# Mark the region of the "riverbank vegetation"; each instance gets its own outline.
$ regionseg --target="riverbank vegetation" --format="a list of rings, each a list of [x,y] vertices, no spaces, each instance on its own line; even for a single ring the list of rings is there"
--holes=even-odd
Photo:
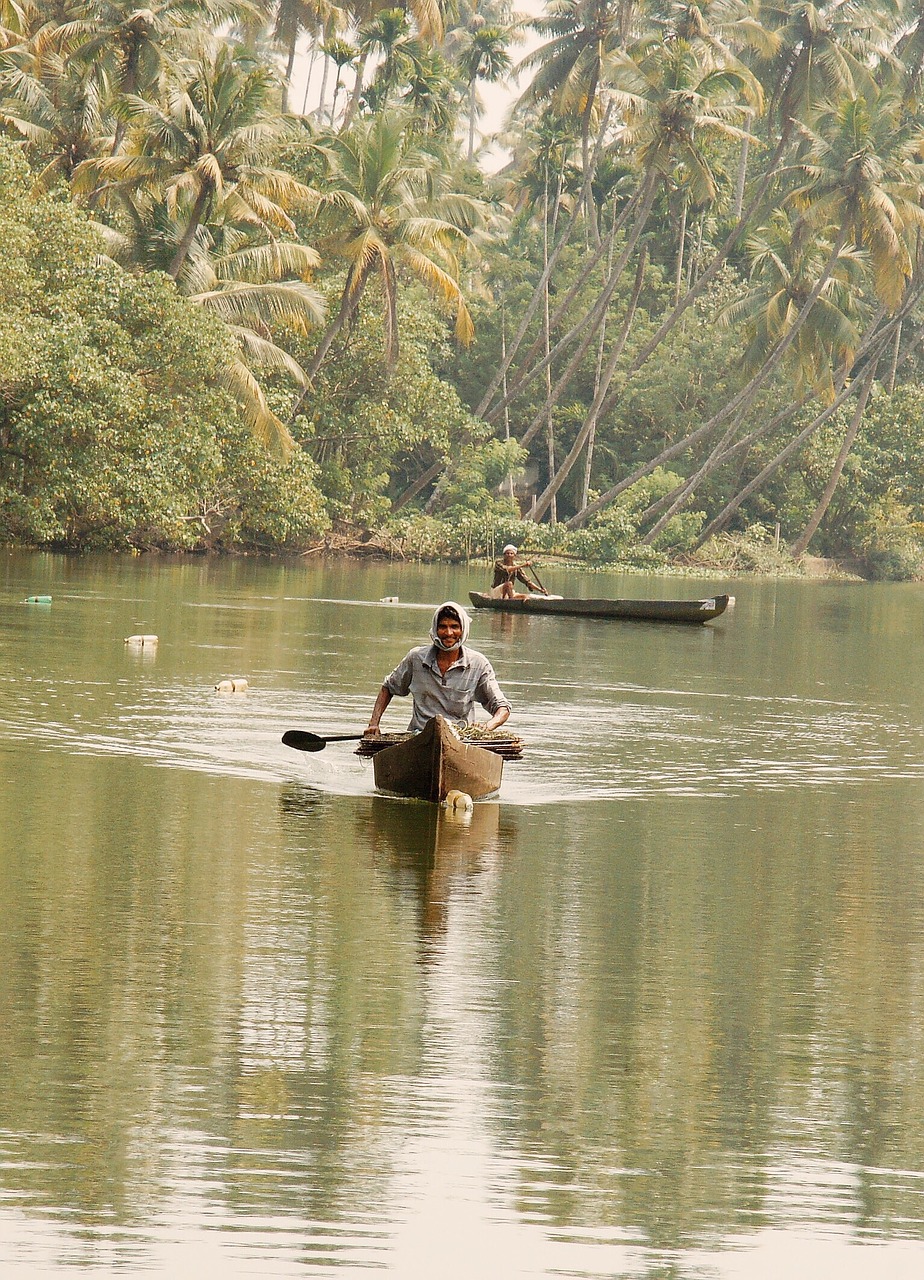
[[[924,286],[924,18],[909,0],[763,6],[738,0],[647,4],[624,0],[550,0],[541,16],[525,20],[500,0],[334,7],[319,0],[109,0],[0,0],[0,236],[6,248],[0,307],[0,539],[36,545],[270,551],[353,545],[420,557],[489,555],[506,540],[603,564],[703,564],[760,570],[810,554],[846,559],[874,577],[919,577],[924,571],[922,290]],[[512,99],[501,168],[489,172],[480,88],[507,81]],[[309,81],[295,90],[292,73],[307,60]]]

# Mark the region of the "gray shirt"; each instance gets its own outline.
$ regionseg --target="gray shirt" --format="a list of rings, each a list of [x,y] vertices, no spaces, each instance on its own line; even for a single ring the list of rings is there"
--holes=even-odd
[[[473,703],[478,702],[492,716],[499,708],[512,706],[500,689],[493,669],[486,657],[476,650],[462,646],[456,659],[444,674],[438,669],[438,649],[432,644],[413,648],[384,681],[385,687],[395,696],[413,695],[414,712],[408,729],[417,733],[434,716],[441,715],[450,720],[473,720]]]

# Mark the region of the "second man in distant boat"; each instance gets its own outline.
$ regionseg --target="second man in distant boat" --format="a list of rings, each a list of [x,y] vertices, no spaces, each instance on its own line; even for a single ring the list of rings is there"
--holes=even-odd
[[[493,598],[514,599],[525,599],[527,594],[515,592],[515,581],[521,581],[531,592],[539,592],[544,595],[549,594],[546,590],[527,576],[525,570],[533,565],[531,561],[517,562],[517,546],[508,543],[503,549],[502,557],[495,561],[493,585],[489,593]]]

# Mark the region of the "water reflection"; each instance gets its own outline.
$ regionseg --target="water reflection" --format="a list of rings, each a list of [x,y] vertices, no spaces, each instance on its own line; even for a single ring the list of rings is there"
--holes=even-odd
[[[370,847],[375,864],[388,870],[390,880],[399,893],[412,895],[417,903],[422,958],[429,957],[445,938],[452,893],[464,893],[474,880],[494,868],[501,849],[500,824],[501,806],[495,802],[478,803],[471,812],[461,812],[434,805],[406,803],[375,796],[356,832],[357,842]]]
[[[507,619],[524,634],[485,624],[478,638],[512,692],[528,758],[507,769],[500,803],[477,806],[468,824],[444,810],[375,796],[367,773],[349,790],[349,744],[305,764],[278,744],[285,725],[348,730],[369,713],[370,681],[418,637],[414,611],[340,608],[320,597],[459,597],[449,573],[403,566],[302,573],[277,566],[68,563],[64,591],[53,558],[36,558],[12,598],[47,585],[56,603],[44,619],[0,607],[0,1267],[9,1274],[187,1272],[272,1276],[383,1271],[396,1277],[673,1276],[687,1280],[836,1276],[841,1280],[906,1280],[924,1263],[924,800],[924,675],[916,656],[922,594],[904,590],[820,595],[781,583],[741,590],[734,621],[721,635]],[[122,637],[142,629],[163,635],[155,668],[127,659]],[[221,668],[253,676],[249,696],[232,705],[211,691]]]

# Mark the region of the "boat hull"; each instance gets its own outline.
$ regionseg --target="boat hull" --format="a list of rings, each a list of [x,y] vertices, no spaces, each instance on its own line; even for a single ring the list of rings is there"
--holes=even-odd
[[[499,754],[460,741],[443,718],[438,716],[431,720],[420,733],[409,739],[379,751],[373,757],[373,770],[376,787],[380,790],[403,797],[441,803],[452,789],[465,792],[475,800],[494,795],[500,787],[503,769],[503,758]]]
[[[731,596],[721,595],[702,600],[575,599],[532,596],[521,599],[495,598],[486,593],[470,592],[469,597],[475,607],[516,614],[541,614],[694,624],[703,624],[721,615],[728,607]]]

